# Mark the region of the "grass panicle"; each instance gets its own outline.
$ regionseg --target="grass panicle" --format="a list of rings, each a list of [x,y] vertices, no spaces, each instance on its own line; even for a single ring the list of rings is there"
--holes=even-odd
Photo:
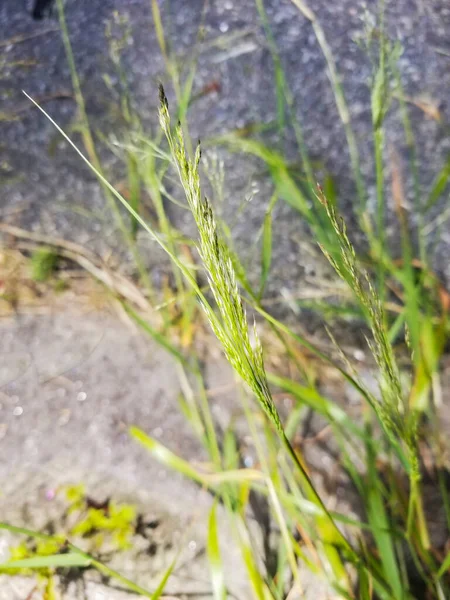
[[[408,406],[402,387],[399,370],[388,335],[386,324],[386,318],[382,302],[366,271],[362,270],[359,266],[355,249],[348,236],[344,220],[338,216],[335,206],[327,201],[322,189],[318,186],[318,197],[325,209],[328,217],[340,243],[340,252],[341,260],[338,261],[322,247],[323,252],[337,273],[352,289],[367,314],[373,339],[368,343],[379,370],[379,379],[381,395],[381,401],[374,398],[373,406],[387,434],[396,441],[401,440],[406,442],[411,462],[411,476],[415,478],[419,477],[418,463],[416,458],[417,416]]]
[[[239,293],[236,275],[228,247],[221,239],[210,202],[206,197],[202,197],[200,183],[199,166],[201,155],[200,143],[198,143],[193,161],[187,156],[181,124],[179,122],[172,133],[167,97],[161,84],[160,89],[160,107],[159,116],[161,126],[167,138],[187,201],[198,230],[200,240],[198,249],[208,277],[209,284],[219,311],[220,320],[210,319],[210,323],[231,365],[252,390],[270,420],[279,432],[283,432],[280,418],[269,389],[264,367],[262,347],[254,324],[253,333],[253,344],[250,338],[249,327],[245,310]]]

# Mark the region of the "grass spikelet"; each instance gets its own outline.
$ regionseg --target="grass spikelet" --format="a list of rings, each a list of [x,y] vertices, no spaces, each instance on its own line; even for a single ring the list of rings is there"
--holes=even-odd
[[[212,319],[210,312],[206,311],[211,325],[222,346],[228,360],[235,370],[251,388],[270,420],[279,432],[283,431],[279,415],[270,392],[264,367],[262,347],[255,328],[252,344],[250,339],[248,322],[238,288],[236,275],[229,249],[221,238],[210,202],[206,197],[202,197],[199,172],[199,164],[201,156],[200,142],[198,143],[193,160],[187,156],[181,124],[179,122],[172,133],[167,97],[162,86],[160,86],[160,107],[159,114],[161,126],[167,138],[169,145],[182,186],[199,232],[199,240],[198,249],[208,276],[208,281],[218,309],[220,319]]]
[[[331,255],[322,247],[323,252],[337,273],[352,289],[367,315],[373,339],[368,344],[378,366],[380,375],[379,382],[382,400],[374,402],[373,406],[387,434],[394,440],[403,440],[407,447],[410,460],[410,473],[414,478],[418,478],[418,468],[416,454],[416,442],[417,418],[409,408],[403,395],[399,371],[392,348],[388,338],[388,333],[383,306],[380,297],[372,284],[366,271],[362,271],[358,264],[355,250],[348,236],[345,223],[342,218],[338,215],[334,206],[328,202],[320,186],[318,192],[318,198],[323,206],[339,241],[340,254],[339,259]]]

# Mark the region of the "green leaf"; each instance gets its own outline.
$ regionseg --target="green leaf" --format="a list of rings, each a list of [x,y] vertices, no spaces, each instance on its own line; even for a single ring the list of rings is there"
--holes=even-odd
[[[157,0],[151,0],[151,5],[154,24],[158,42],[161,52],[167,61],[168,57],[163,26],[160,12]]]
[[[178,472],[199,483],[203,483],[203,480],[199,473],[186,461],[176,455],[163,445],[143,432],[143,431],[136,427],[133,426],[129,428],[130,435],[146,448],[156,458],[165,466]]]
[[[159,332],[155,329],[131,307],[132,306],[123,300],[122,305],[127,313],[139,326],[144,331],[149,335],[162,347],[173,356],[176,360],[182,364],[186,365],[186,360],[179,350],[174,347],[165,335]]]
[[[178,555],[177,555],[164,573],[156,589],[152,595],[150,600],[158,600],[162,595],[167,584],[167,582],[175,567],[177,561]]]
[[[441,170],[437,175],[433,183],[425,205],[424,210],[426,212],[433,206],[445,190],[448,184],[450,176],[450,156],[445,163]]]
[[[443,562],[437,574],[437,577],[440,578],[450,569],[450,552],[449,552]]]
[[[210,512],[208,527],[207,548],[207,552],[211,574],[213,591],[215,600],[224,600],[226,597],[226,590],[224,582],[223,564],[221,559],[218,536],[217,519],[216,512],[217,502],[214,502]]]
[[[0,570],[23,568],[38,569],[51,567],[55,568],[60,567],[87,567],[91,564],[90,560],[76,553],[68,553],[64,554],[57,554],[45,556],[37,556],[16,560],[9,561],[6,563],[0,564]]]
[[[271,383],[292,394],[302,403],[311,408],[316,412],[327,418],[330,422],[334,422],[360,436],[363,434],[342,409],[335,403],[322,396],[315,388],[304,386],[287,378],[281,377],[269,372],[268,379]]]
[[[328,171],[324,177],[323,186],[323,190],[326,198],[333,206],[337,207],[337,201],[338,197],[337,192],[336,183],[332,175]]]
[[[369,441],[366,445],[368,472],[368,480],[366,488],[366,494],[367,512],[369,523],[372,527],[373,534],[378,550],[385,580],[389,583],[394,597],[400,599],[404,597],[404,593],[401,577],[395,552],[393,536],[389,532],[390,525],[384,502],[380,479],[376,469],[376,457],[372,445]]]
[[[385,77],[385,69],[380,67],[376,73],[371,95],[372,117],[373,125],[375,129],[381,125],[385,114],[386,108],[385,104],[386,100],[385,95],[386,82]]]

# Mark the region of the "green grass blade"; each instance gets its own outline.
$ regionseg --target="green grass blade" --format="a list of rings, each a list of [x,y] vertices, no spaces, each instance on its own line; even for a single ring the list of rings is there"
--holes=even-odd
[[[335,103],[345,132],[355,182],[360,203],[360,211],[364,211],[366,207],[366,194],[360,166],[360,158],[355,136],[351,123],[351,118],[340,77],[336,65],[332,50],[328,43],[324,32],[316,16],[304,0],[291,0],[293,3],[311,24],[312,27],[327,64],[328,73],[335,99]]]
[[[176,455],[163,445],[143,432],[142,430],[136,427],[132,426],[129,430],[130,435],[148,450],[160,462],[167,467],[181,473],[182,474],[190,479],[199,483],[203,483],[203,479],[198,472],[186,461]]]
[[[134,155],[130,151],[127,154],[127,166],[128,184],[130,196],[130,205],[134,211],[139,212],[140,208],[140,180],[137,161]],[[131,215],[131,232],[134,239],[136,239],[139,222]]]
[[[435,205],[437,201],[441,196],[447,187],[450,177],[450,156],[445,163],[441,170],[436,177],[433,183],[430,191],[424,206],[424,212],[428,211]]]
[[[52,540],[57,539],[56,536],[51,536],[51,535],[29,529],[27,528],[19,527],[2,522],[0,522],[0,530],[4,530],[14,534],[20,535],[24,535],[35,539]],[[58,538],[58,541],[62,544],[64,543],[64,539]]]
[[[208,525],[207,548],[207,552],[211,575],[213,591],[215,600],[224,600],[226,597],[226,590],[224,580],[223,564],[221,558],[219,545],[217,521],[217,516],[216,511],[217,507],[217,503],[215,502],[212,507],[210,513]]]
[[[58,554],[43,556],[35,556],[27,558],[9,561],[0,565],[0,572],[5,570],[23,568],[36,569],[47,568],[70,567],[87,567],[91,565],[91,560],[76,553],[67,553],[65,554]]]
[[[151,0],[151,6],[154,25],[155,30],[159,46],[164,59],[167,63],[168,59],[168,55],[162,21],[158,3],[157,0]]]
[[[393,539],[389,532],[389,519],[386,511],[380,479],[376,469],[376,456],[373,450],[371,443],[366,444],[368,475],[367,473],[368,481],[366,487],[366,499],[368,520],[372,528],[372,532],[379,552],[381,564],[384,572],[384,577],[391,587],[394,598],[400,600],[405,597],[396,555],[394,547]]]
[[[43,115],[47,118],[99,180],[139,223],[152,239],[160,246],[182,273],[185,278],[197,296],[208,316],[209,322],[217,322],[216,316],[202,291],[197,283],[190,270],[183,262],[155,232],[146,222],[130,205],[127,201],[92,163],[83,153],[63,130],[46,111],[25,92],[24,94]]]
[[[166,586],[169,578],[174,570],[177,560],[178,554],[172,562],[171,562],[169,566],[164,573],[156,589],[151,596],[151,600],[159,600],[164,592]]]
[[[151,296],[153,292],[152,287],[131,231],[127,227],[123,219],[116,201],[117,194],[111,193],[111,186],[107,183],[105,179],[101,162],[98,155],[86,110],[85,103],[77,70],[67,26],[64,10],[63,0],[56,0],[58,15],[66,57],[68,64],[72,82],[73,89],[81,123],[81,134],[86,153],[89,157],[88,161],[78,149],[77,150],[83,157],[85,161],[91,164],[91,168],[96,172],[101,185],[104,196],[109,205],[117,225],[129,249],[139,273],[141,279]],[[24,92],[27,97],[52,121],[48,115]]]
[[[314,388],[304,386],[286,378],[278,376],[272,373],[268,373],[268,378],[271,383],[292,394],[300,401],[308,406],[318,413],[327,418],[330,422],[334,422],[342,426],[343,428],[358,434],[359,438],[363,435],[359,429],[339,406],[324,397]]]
[[[121,303],[127,313],[137,324],[144,331],[149,335],[162,347],[168,352],[180,363],[185,366],[187,365],[186,359],[178,349],[171,343],[166,335],[159,332],[151,326],[149,322],[142,317],[133,309],[129,303],[123,302]]]
[[[146,434],[137,427],[133,426],[129,428],[130,435],[145,447],[152,455],[156,459],[168,468],[176,471],[198,483],[209,487],[213,487],[225,483],[242,483],[260,481],[264,479],[263,475],[260,471],[253,469],[240,469],[218,472],[201,472],[195,469],[186,461],[172,452],[166,447]]]
[[[441,565],[437,574],[437,578],[442,578],[446,573],[446,572],[450,570],[450,552],[449,552],[444,560]]]
[[[250,541],[248,530],[242,518],[235,516],[239,538],[239,544],[244,564],[247,570],[249,580],[253,590],[256,600],[269,600],[272,595],[267,594],[265,582],[255,562],[255,553]]]

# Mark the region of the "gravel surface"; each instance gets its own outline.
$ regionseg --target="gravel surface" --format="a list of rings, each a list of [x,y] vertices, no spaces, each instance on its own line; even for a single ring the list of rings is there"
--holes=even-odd
[[[21,93],[22,88],[41,101],[58,122],[70,132],[76,108],[72,99],[48,100],[54,94],[71,92],[70,77],[55,16],[41,21],[33,21],[23,2],[4,0],[0,7],[3,58],[0,85],[3,114],[19,113],[14,121],[1,121],[2,204],[10,210],[26,207],[19,217],[24,223],[105,249],[114,243],[111,227],[73,209],[79,206],[98,215],[104,205],[97,185],[72,151],[56,135],[53,126],[28,103]],[[253,0],[212,0],[204,15],[205,37],[194,82],[194,96],[212,84],[213,91],[202,96],[193,104],[189,119],[192,136],[206,140],[209,136],[253,123],[267,122],[275,117],[276,109],[272,63]],[[123,52],[133,96],[148,132],[155,123],[158,79],[167,81],[147,0],[88,2],[66,1],[66,12],[77,65],[94,129],[120,136],[115,99],[103,83],[106,72],[114,79],[104,34],[106,22],[115,10],[128,14],[134,43]],[[444,160],[450,146],[446,124],[450,111],[446,95],[450,85],[450,9],[446,0],[404,0],[388,3],[386,21],[389,33],[405,47],[400,64],[406,91],[411,101],[431,104],[440,110],[440,123],[412,103],[411,108],[421,159],[422,182],[425,189]],[[264,1],[305,132],[305,138],[312,157],[330,171],[342,193],[344,212],[356,203],[349,171],[349,159],[322,54],[310,25],[290,0]],[[360,150],[370,204],[374,201],[369,82],[372,68],[368,56],[355,41],[363,36],[366,23],[373,22],[377,3],[352,0],[328,1],[318,0],[311,2],[329,40],[345,89]],[[226,168],[224,215],[233,222],[237,210],[251,190],[258,190],[234,228],[234,236],[251,272],[257,273],[255,247],[249,244],[249,231],[257,235],[270,194],[270,184],[261,175],[261,164],[245,157],[230,156],[220,149]],[[292,218],[292,210],[280,202],[275,213],[274,267],[273,291],[281,285],[297,291],[307,275],[317,268],[317,260],[303,243],[307,233],[298,218]],[[160,1],[161,12],[168,36],[184,67],[194,44],[202,17],[203,2]],[[437,251],[436,267],[442,276],[450,279],[450,231],[445,225]],[[389,143],[406,153],[395,104],[388,128]],[[186,230],[190,230],[187,213],[173,211],[172,218]],[[387,227],[395,243],[397,222],[391,213]],[[110,169],[111,179],[117,184],[121,169]],[[293,144],[288,141],[284,150],[295,160]],[[152,251],[148,262],[155,264],[157,253]],[[231,43],[228,36],[236,34],[241,35]],[[20,43],[17,36],[29,37]]]

